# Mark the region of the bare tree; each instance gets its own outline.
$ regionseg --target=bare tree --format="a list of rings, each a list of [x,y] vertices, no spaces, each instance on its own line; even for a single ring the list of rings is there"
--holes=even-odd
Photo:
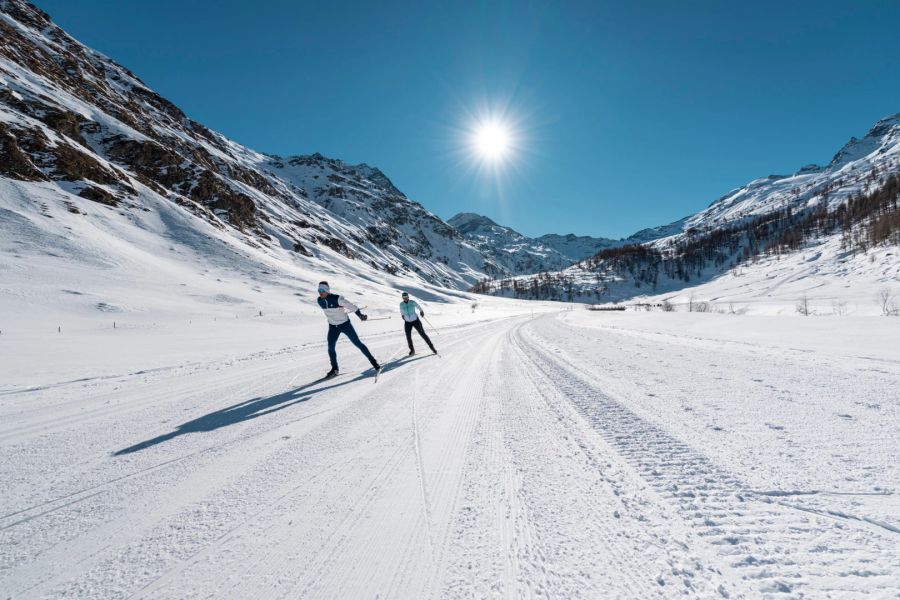
[[[798,302],[796,306],[796,311],[800,314],[804,316],[809,316],[810,313],[808,297],[805,294]]]
[[[674,307],[671,302],[670,303],[668,299],[662,301],[661,307],[663,312],[672,312],[674,311]]]
[[[900,315],[900,307],[898,307],[896,296],[891,289],[885,287],[880,290],[877,295],[877,300],[881,308],[883,316],[896,316]]]
[[[833,300],[832,302],[833,314],[838,316],[842,316],[846,315],[847,311],[847,303],[844,301]]]

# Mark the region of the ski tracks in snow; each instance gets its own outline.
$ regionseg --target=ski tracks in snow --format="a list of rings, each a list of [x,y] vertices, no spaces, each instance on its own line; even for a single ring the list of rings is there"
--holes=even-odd
[[[554,390],[572,404],[597,433],[670,505],[691,535],[691,550],[708,555],[705,568],[732,574],[727,579],[738,584],[734,591],[725,586],[717,590],[723,595],[734,594],[750,597],[773,594],[785,594],[800,597],[838,596],[843,597],[894,597],[900,590],[900,555],[896,531],[861,520],[855,522],[779,500],[779,495],[756,492],[687,444],[627,407],[628,399],[611,397],[580,360],[539,333],[529,331],[517,334],[518,345],[538,376],[555,383]],[[689,588],[697,570],[675,568],[660,582],[681,577]]]
[[[664,375],[639,361],[622,366],[619,383],[602,374],[591,348],[648,358],[654,350],[646,335],[580,331],[554,315],[531,320],[523,316],[444,331],[441,361],[427,355],[387,362],[377,386],[367,385],[367,374],[295,388],[298,370],[309,374],[325,364],[320,347],[167,373],[103,383],[87,389],[65,388],[24,393],[0,431],[0,444],[21,462],[0,466],[16,495],[5,497],[0,522],[0,591],[17,598],[319,598],[342,597],[419,598],[597,598],[894,596],[900,588],[896,530],[876,512],[855,515],[824,502],[818,492],[779,492],[777,486],[752,486],[692,443],[685,424],[641,396],[644,382]],[[387,339],[372,342],[378,356],[391,353]]]

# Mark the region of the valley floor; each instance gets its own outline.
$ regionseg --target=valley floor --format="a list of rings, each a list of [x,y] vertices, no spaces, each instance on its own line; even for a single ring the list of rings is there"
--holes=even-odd
[[[376,385],[356,350],[343,339],[338,349],[345,375],[331,381],[311,383],[328,369],[320,328],[312,328],[293,346],[255,348],[250,340],[229,358],[211,345],[188,361],[175,343],[172,366],[161,365],[158,346],[124,359],[120,373],[41,371],[5,373],[0,388],[0,598],[488,598],[853,597],[896,598],[900,588],[900,318],[745,317],[708,314],[570,312],[502,314],[482,321],[464,313],[441,322],[442,333],[433,337],[443,355],[407,357],[396,320],[359,333],[387,366]],[[65,359],[87,365],[85,356]]]

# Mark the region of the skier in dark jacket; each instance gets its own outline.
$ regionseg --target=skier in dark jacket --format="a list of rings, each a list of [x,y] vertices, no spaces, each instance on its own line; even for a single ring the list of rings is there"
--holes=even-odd
[[[319,297],[317,302],[324,312],[329,324],[327,337],[328,345],[328,352],[332,369],[326,374],[325,379],[336,376],[339,372],[335,348],[336,343],[342,332],[361,351],[370,362],[377,374],[382,368],[369,350],[360,340],[349,318],[349,313],[354,312],[363,322],[368,318],[359,308],[342,296],[330,293],[328,282],[323,281],[318,284]]]
[[[424,317],[424,312],[415,301],[410,300],[408,293],[403,292],[401,297],[400,310],[402,316],[404,320],[405,333],[409,348],[409,356],[413,356],[415,353],[411,332],[414,327],[435,355],[437,351],[425,331],[419,316]]]

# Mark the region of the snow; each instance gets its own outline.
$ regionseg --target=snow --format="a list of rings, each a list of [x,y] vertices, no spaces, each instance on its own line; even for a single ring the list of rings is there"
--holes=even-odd
[[[772,259],[692,289],[696,297],[746,314],[687,313],[688,296],[672,297],[678,312],[598,313],[565,305],[483,297],[430,285],[416,277],[389,277],[336,254],[302,258],[247,242],[144,190],[147,212],[115,209],[74,196],[63,185],[2,181],[0,189],[0,405],[0,591],[13,598],[385,597],[446,598],[529,596],[568,597],[895,597],[900,591],[900,446],[900,320],[877,316],[873,294],[897,276],[892,248],[842,259],[828,244],[779,260]],[[380,320],[353,323],[385,369],[376,385],[365,359],[346,341],[338,342],[341,378],[315,383],[328,370],[324,318],[314,302],[315,283],[322,278]],[[441,357],[407,354],[396,303],[401,289],[423,304]],[[792,306],[800,293],[807,293],[817,317],[798,317]],[[845,315],[828,314],[838,293],[848,302]]]
[[[487,258],[494,261],[497,272],[511,274],[525,274],[559,270],[595,254],[600,250],[609,247],[621,245],[626,242],[585,236],[547,234],[537,238],[529,238],[508,227],[499,225],[487,217],[473,213],[460,213],[446,221],[454,227]]]
[[[900,248],[893,246],[879,246],[863,252],[850,252],[842,247],[841,236],[837,234],[810,241],[804,248],[786,255],[761,256],[732,268],[705,268],[702,275],[688,282],[661,274],[655,288],[646,285],[638,286],[629,274],[617,275],[604,272],[598,273],[576,264],[560,273],[571,278],[574,300],[594,303],[623,302],[628,306],[669,302],[675,311],[688,311],[691,303],[705,303],[709,311],[715,312],[766,315],[797,315],[797,305],[805,299],[811,316],[879,316],[883,311],[879,295],[885,291],[892,296],[900,313]],[[526,276],[517,278],[521,288],[527,291],[533,277]],[[557,297],[567,299],[564,287],[557,284]],[[511,295],[515,292],[509,288],[498,292]]]
[[[685,231],[692,228],[701,231],[708,227],[716,227],[752,216],[765,214],[791,206],[794,210],[810,207],[823,203],[832,208],[854,194],[872,188],[873,182],[867,178],[874,168],[886,173],[896,172],[900,155],[900,113],[880,119],[862,139],[852,138],[836,155],[826,168],[808,165],[792,175],[773,175],[755,180],[715,201],[707,208],[674,225],[682,223]],[[679,231],[669,232],[676,235]]]
[[[900,591],[898,432],[900,425],[900,321],[850,306],[845,316],[795,317],[787,302],[827,273],[788,280],[755,278],[786,294],[781,312],[768,296],[746,315],[651,312],[601,313],[481,296],[429,285],[416,278],[388,277],[337,255],[299,259],[248,243],[147,192],[148,211],[123,211],[78,198],[55,183],[3,182],[0,239],[0,469],[0,591],[12,598],[229,597],[473,597],[506,596],[594,597],[755,596],[784,591],[793,596],[892,597]],[[346,341],[338,342],[341,378],[314,384],[328,369],[324,319],[314,301],[315,283],[321,278],[381,319],[355,324],[363,340],[387,367],[375,385],[365,359]],[[422,354],[408,360],[397,307],[399,290],[407,290],[424,306],[441,358]],[[858,290],[874,265],[894,266],[885,249],[875,262],[843,263]],[[737,291],[715,290],[738,295],[750,272],[733,278]],[[815,257],[798,255],[798,266],[816,267]],[[758,269],[787,268],[784,260]],[[818,249],[823,264],[838,263]]]
[[[153,127],[233,166],[265,170],[276,196],[233,181],[267,216],[268,241],[202,217],[123,175],[138,192],[112,208],[76,196],[83,183],[0,181],[0,598],[236,598],[727,597],[896,598],[900,592],[900,319],[881,317],[876,296],[885,288],[900,295],[900,262],[893,247],[848,256],[836,238],[817,240],[801,251],[682,283],[665,282],[642,302],[671,302],[676,312],[589,312],[578,306],[483,297],[436,284],[464,286],[484,275],[485,257],[420,205],[405,198],[378,169],[314,156],[283,159],[262,155],[213,133],[216,145],[153,108]],[[872,166],[895,167],[900,129],[895,115],[845,147],[828,167],[754,181],[688,219],[637,233],[633,240],[648,241],[778,208],[822,201],[824,187],[834,183],[830,203],[861,189]],[[338,343],[341,377],[326,382],[325,320],[315,302],[315,284],[323,278],[374,318],[353,324],[385,369],[376,385],[366,360],[345,340]],[[5,58],[0,82],[14,93],[76,112],[129,139],[147,139],[115,117]],[[482,240],[505,254],[527,253],[535,263],[586,251],[593,239],[550,235],[533,241],[491,222]],[[442,354],[409,357],[396,304],[403,289],[425,308],[430,336]],[[123,98],[144,84],[98,53],[84,50]],[[324,245],[303,256],[291,248],[316,237],[297,228],[321,231],[352,246],[364,260],[352,260]],[[51,55],[64,54],[65,43],[1,15]],[[35,120],[2,108],[0,120],[39,128],[56,144],[66,141]],[[389,236],[394,225],[403,245],[377,246],[364,238],[371,224]],[[613,297],[635,296],[633,280],[608,282]],[[410,269],[393,276],[367,262],[399,261]],[[568,269],[585,290],[596,284],[596,274]],[[713,313],[686,312],[691,302],[707,302]],[[799,299],[807,299],[812,317],[797,315]],[[310,216],[317,228],[290,224]],[[87,138],[97,152],[101,133]]]
[[[0,330],[0,441],[5,459],[0,466],[0,590],[14,598],[385,597],[756,597],[783,592],[791,596],[894,597],[900,590],[900,446],[900,320],[866,316],[815,319],[687,313],[599,313],[414,287],[409,290],[424,304],[441,357],[407,354],[393,288],[343,275],[331,285],[385,319],[354,324],[385,369],[376,385],[364,358],[345,340],[338,344],[341,378],[315,383],[328,370],[323,317],[314,303],[313,283],[287,287],[218,265],[198,274],[188,248],[172,244],[176,252],[134,253],[128,272],[56,257],[4,262]],[[113,245],[103,260],[119,264],[126,251]]]

